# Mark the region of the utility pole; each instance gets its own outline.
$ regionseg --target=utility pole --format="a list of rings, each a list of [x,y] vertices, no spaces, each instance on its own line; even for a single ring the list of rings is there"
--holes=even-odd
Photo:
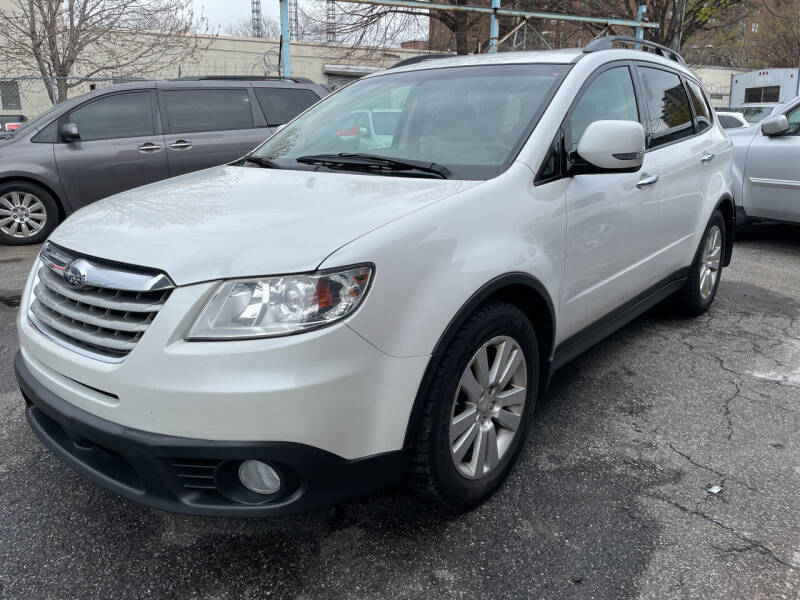
[[[686,7],[686,0],[676,0],[674,7],[675,7],[675,13],[674,18],[678,18],[675,27],[675,32],[672,47],[676,52],[680,53],[682,41],[683,25]]]
[[[291,77],[291,71],[290,45],[289,28],[289,0],[280,0],[280,22],[281,26],[280,47],[280,75],[283,77]]]

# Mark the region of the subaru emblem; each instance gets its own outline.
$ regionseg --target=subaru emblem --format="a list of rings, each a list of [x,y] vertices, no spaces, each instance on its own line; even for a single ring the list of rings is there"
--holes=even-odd
[[[79,289],[85,285],[87,274],[76,264],[77,260],[67,265],[63,272],[63,279],[70,288]]]

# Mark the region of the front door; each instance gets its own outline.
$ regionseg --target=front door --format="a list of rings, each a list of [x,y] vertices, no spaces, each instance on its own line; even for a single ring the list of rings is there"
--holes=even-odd
[[[566,338],[615,310],[658,281],[661,275],[653,271],[649,259],[655,252],[659,205],[658,166],[656,157],[647,153],[640,171],[633,173],[584,174],[573,176],[566,190],[567,239],[560,322],[566,324],[561,334]],[[641,122],[643,118],[634,88],[630,65],[617,63],[595,74],[591,81],[581,92],[565,121],[565,144],[568,154],[576,150],[581,136],[590,123],[599,120],[627,120]]]
[[[797,106],[786,115],[789,122],[789,131],[783,134],[774,136],[766,136],[759,131],[751,143],[745,168],[743,203],[746,213],[750,216],[796,222],[800,222],[800,106]]]
[[[85,103],[61,118],[58,123],[70,122],[77,125],[80,139],[69,143],[61,141],[54,146],[57,167],[70,204],[74,210],[107,196],[169,177],[164,139],[156,127],[153,93],[149,90],[138,91],[114,93]]]

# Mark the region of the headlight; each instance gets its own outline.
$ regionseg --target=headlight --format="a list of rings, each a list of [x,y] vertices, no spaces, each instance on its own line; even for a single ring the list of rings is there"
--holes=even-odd
[[[361,303],[367,291],[373,272],[371,266],[359,266],[336,272],[321,272],[316,274],[294,275],[227,281],[221,282],[187,335],[186,340],[209,340],[269,337],[294,334],[328,325],[344,318],[353,312]]]

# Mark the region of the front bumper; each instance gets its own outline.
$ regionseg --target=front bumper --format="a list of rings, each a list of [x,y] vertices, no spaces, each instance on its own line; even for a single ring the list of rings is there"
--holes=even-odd
[[[159,509],[190,514],[241,517],[282,515],[321,506],[378,489],[401,481],[407,469],[409,453],[406,449],[353,460],[348,460],[329,452],[299,443],[247,441],[209,441],[151,433],[115,423],[92,414],[64,400],[36,380],[19,352],[15,359],[15,373],[27,405],[27,418],[32,429],[46,447],[75,470],[96,483],[124,497]],[[248,492],[238,482],[236,474],[240,462],[246,459],[257,459],[270,463],[281,475],[283,486],[276,496],[263,500]]]

